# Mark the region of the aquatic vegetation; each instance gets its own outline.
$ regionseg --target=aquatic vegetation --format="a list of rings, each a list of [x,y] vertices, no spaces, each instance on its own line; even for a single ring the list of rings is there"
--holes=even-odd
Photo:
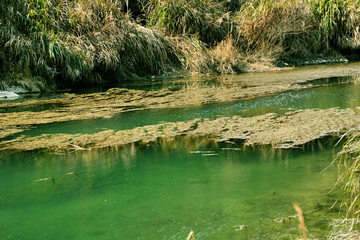
[[[49,149],[56,151],[60,150],[75,151],[86,151],[92,149],[107,148],[125,146],[131,144],[141,145],[156,144],[167,146],[167,142],[173,142],[176,138],[194,139],[198,139],[199,144],[205,144],[209,142],[217,143],[232,142],[242,146],[253,146],[268,145],[278,149],[295,148],[306,148],[308,143],[312,147],[322,148],[321,138],[325,142],[332,142],[331,139],[337,139],[348,130],[353,131],[354,123],[360,120],[360,114],[350,109],[343,110],[334,108],[325,110],[306,110],[289,115],[279,116],[276,114],[269,114],[245,118],[238,116],[218,118],[214,120],[204,119],[197,119],[181,122],[172,122],[165,124],[150,125],[131,129],[118,131],[110,130],[103,131],[93,134],[45,134],[33,137],[26,136],[22,136],[7,141],[3,141],[0,145],[0,149],[23,150]],[[198,153],[202,156],[220,156],[215,152],[203,152],[198,150],[194,150],[190,153]],[[203,139],[204,143],[202,143],[199,139]],[[324,123],[331,123],[329,126]]]

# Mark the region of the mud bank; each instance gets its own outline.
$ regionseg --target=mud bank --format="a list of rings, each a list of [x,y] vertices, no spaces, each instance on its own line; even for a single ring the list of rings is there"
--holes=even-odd
[[[96,148],[118,147],[133,143],[142,144],[156,143],[160,140],[170,141],[178,137],[198,138],[202,137],[206,137],[210,140],[218,142],[227,142],[240,143],[245,146],[264,145],[270,145],[277,148],[288,148],[301,147],[308,142],[324,137],[332,136],[337,138],[346,133],[351,133],[359,130],[358,122],[360,121],[360,108],[354,109],[343,109],[334,108],[325,110],[305,110],[291,111],[282,116],[273,113],[254,117],[244,118],[239,116],[219,118],[215,120],[201,119],[195,119],[187,122],[167,123],[140,127],[129,130],[115,131],[109,130],[90,135],[91,134],[53,134],[55,135],[46,134],[35,137],[27,137],[23,136],[10,141],[3,141],[0,145],[0,149],[23,150],[48,149],[55,150],[63,149],[88,150]]]

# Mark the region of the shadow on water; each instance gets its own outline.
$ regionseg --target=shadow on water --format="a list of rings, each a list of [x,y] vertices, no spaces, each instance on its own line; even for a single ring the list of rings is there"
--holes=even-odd
[[[67,104],[57,103],[46,103],[44,104],[30,104],[23,106],[22,105],[13,107],[3,107],[0,109],[0,113],[4,113],[21,112],[27,111],[32,112],[39,112],[49,110],[55,110],[60,108],[67,107]]]

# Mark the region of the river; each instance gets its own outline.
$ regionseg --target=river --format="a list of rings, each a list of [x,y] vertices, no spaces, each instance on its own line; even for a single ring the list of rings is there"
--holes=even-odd
[[[325,239],[333,230],[329,225],[332,219],[341,218],[337,204],[333,209],[328,210],[340,193],[337,189],[329,194],[329,187],[336,181],[337,167],[331,167],[322,172],[332,161],[341,148],[341,144],[334,148],[337,139],[330,138],[315,140],[302,149],[275,149],[268,146],[245,147],[235,144],[217,143],[203,139],[191,139],[180,137],[168,143],[139,146],[132,144],[111,149],[75,150],[56,152],[44,150],[28,151],[1,151],[0,160],[0,239],[185,239],[190,231],[194,231],[196,239],[287,239],[300,237],[297,219],[293,204],[299,204],[306,216],[305,222],[310,238]],[[320,80],[316,88],[284,92],[263,97],[228,102],[196,105],[191,107],[147,110],[119,113],[110,118],[102,118],[41,124],[20,134],[31,136],[61,133],[94,133],[107,129],[121,130],[164,122],[186,121],[196,118],[214,118],[237,115],[245,117],[256,116],[272,112],[283,114],[290,109],[326,108],[356,108],[360,100],[360,85],[350,76],[329,83],[328,79]]]

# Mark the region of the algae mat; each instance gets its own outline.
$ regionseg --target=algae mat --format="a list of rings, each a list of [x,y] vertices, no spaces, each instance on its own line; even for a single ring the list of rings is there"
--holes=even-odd
[[[178,137],[197,138],[205,137],[209,140],[220,142],[228,142],[237,143],[241,142],[244,146],[265,145],[272,145],[273,147],[284,148],[300,147],[309,142],[324,137],[333,137],[337,138],[346,133],[350,134],[358,130],[360,118],[360,109],[343,109],[333,108],[324,110],[314,110],[314,109],[291,111],[282,116],[275,114],[268,114],[254,117],[244,118],[238,116],[218,118],[214,120],[204,119],[195,119],[190,121],[173,123],[166,123],[134,128],[135,129],[116,131],[109,130],[93,134],[45,134],[35,137],[27,137],[23,136],[9,141],[3,141],[0,145],[0,149],[23,150],[47,149],[56,150],[90,150],[96,148],[119,147],[133,143],[142,144],[156,144],[164,140],[168,142]]]
[[[246,99],[276,94],[281,92],[299,90],[314,87],[316,79],[333,78],[344,76],[355,76],[360,74],[359,63],[326,66],[308,67],[290,70],[262,73],[253,73],[249,74],[212,76],[207,78],[216,78],[215,84],[206,84],[205,78],[193,78],[174,91],[171,87],[156,91],[150,91],[114,88],[103,93],[85,94],[63,94],[62,98],[43,100],[34,100],[18,102],[0,102],[0,139],[33,127],[37,124],[41,124],[95,118],[109,118],[118,113],[132,111],[150,109],[175,108],[220,102],[228,102],[241,99]],[[290,126],[281,123],[280,117],[266,115],[258,117],[245,119],[238,117],[228,119],[222,118],[214,121],[206,120],[195,120],[187,122],[166,124],[166,126],[158,125],[118,132],[112,131],[103,132],[92,135],[47,135],[46,138],[55,142],[41,145],[35,144],[25,147],[25,142],[34,141],[34,138],[21,137],[10,142],[1,142],[2,148],[17,148],[21,149],[52,148],[68,144],[70,140],[65,139],[91,139],[89,140],[81,140],[77,145],[82,146],[100,147],[127,144],[131,142],[142,141],[147,142],[157,138],[164,138],[182,135],[192,136],[199,135],[215,135],[219,140],[234,137],[246,140],[248,144],[298,145],[311,138],[301,132],[305,129],[300,129],[306,123],[299,121]],[[276,123],[284,127],[280,131],[288,131],[290,136],[294,129],[299,123],[299,137],[289,137],[276,133],[275,135],[285,137],[286,141],[272,140],[267,136],[262,140],[256,140],[261,132],[258,118],[265,119],[268,125],[268,136]],[[345,115],[351,115],[344,118],[355,124],[348,124],[339,132],[339,126],[327,127],[324,131],[342,133],[356,125],[357,117],[356,111],[346,110]],[[310,120],[317,119],[317,126],[323,125],[327,126],[329,121],[337,122],[337,115],[324,117],[321,111],[314,111]],[[116,135],[125,135],[127,134],[133,137],[126,137],[121,141],[116,140],[112,143],[103,138],[117,139]],[[227,122],[226,128],[231,130],[219,129],[217,121]],[[291,113],[294,118],[311,112]],[[240,129],[250,129],[248,130],[235,132],[235,125]],[[312,138],[318,138],[321,134],[312,133]],[[198,128],[202,125],[208,124],[206,128]],[[45,136],[34,137],[41,140]],[[355,77],[350,81],[358,81]],[[47,110],[46,106],[53,106]],[[97,142],[93,139],[100,138]],[[248,134],[252,136],[250,141]],[[160,128],[161,131],[154,131]],[[171,128],[171,131],[164,131]],[[24,146],[20,146],[20,141]]]

